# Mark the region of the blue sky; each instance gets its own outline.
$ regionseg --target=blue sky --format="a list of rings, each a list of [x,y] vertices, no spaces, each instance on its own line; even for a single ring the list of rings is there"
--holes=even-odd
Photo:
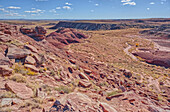
[[[0,19],[129,19],[134,18],[132,19],[139,18],[170,18],[170,0],[0,0]]]

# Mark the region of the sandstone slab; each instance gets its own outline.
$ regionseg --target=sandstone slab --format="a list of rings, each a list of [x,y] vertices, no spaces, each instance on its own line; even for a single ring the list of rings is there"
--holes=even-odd
[[[25,60],[25,63],[28,64],[35,65],[36,62],[34,58],[30,56],[27,56]]]
[[[39,69],[34,66],[35,65],[25,64],[24,67],[30,69],[35,72],[39,72]]]
[[[32,89],[27,87],[26,84],[22,83],[18,83],[13,81],[9,82],[8,81],[5,85],[5,88],[10,91],[14,93],[20,98],[24,99],[28,99],[32,97],[33,97],[33,93]]]
[[[13,70],[14,69],[9,68],[8,65],[0,65],[0,74],[4,75],[2,76],[7,75],[11,75]]]
[[[23,46],[27,49],[31,50],[32,52],[37,53],[38,51],[34,46],[30,45],[25,44],[27,45]]]
[[[24,58],[30,54],[31,52],[30,51],[26,49],[22,49],[17,47],[13,45],[12,45],[8,47],[8,51],[7,56],[8,57],[11,59],[19,59]]]
[[[87,88],[91,86],[92,85],[89,81],[85,80],[80,80],[79,83],[80,86]]]

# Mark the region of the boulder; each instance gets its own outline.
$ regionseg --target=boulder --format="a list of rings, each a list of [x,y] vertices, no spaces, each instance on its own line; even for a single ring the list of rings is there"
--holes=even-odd
[[[39,69],[34,66],[35,65],[25,64],[24,67],[30,69],[35,72],[39,72]]]
[[[89,80],[89,79],[85,74],[81,72],[79,75],[80,78],[83,79]]]
[[[102,107],[103,111],[104,112],[117,112],[115,109],[106,103],[102,102],[100,102],[100,106]]]
[[[35,65],[36,62],[34,58],[30,56],[27,56],[25,60],[25,64],[28,64]]]
[[[7,57],[10,59],[19,59],[24,58],[30,54],[32,53],[28,50],[26,49],[17,48],[19,47],[12,45],[10,45],[7,50]]]
[[[30,45],[25,44],[27,45],[23,46],[27,49],[31,50],[32,52],[37,53],[38,51],[34,46]]]
[[[13,70],[14,69],[9,68],[8,65],[0,65],[0,74],[4,76],[7,75],[11,75]]]
[[[5,88],[10,91],[14,93],[20,98],[24,99],[28,99],[32,97],[33,97],[33,93],[32,89],[27,87],[25,83],[18,83],[13,81],[9,81],[11,82],[7,82],[5,85]]]
[[[0,55],[0,65],[11,65],[11,63],[8,57],[5,57],[1,52]]]
[[[80,80],[79,82],[79,86],[81,86],[87,88],[91,86],[92,85],[89,81],[85,80]]]

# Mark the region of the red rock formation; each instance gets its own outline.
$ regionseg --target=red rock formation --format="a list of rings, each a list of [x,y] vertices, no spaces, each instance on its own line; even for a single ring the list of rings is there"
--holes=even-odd
[[[158,51],[146,52],[140,51],[142,52],[138,52],[132,53],[136,56],[138,56],[145,60],[146,62],[152,64],[166,67],[170,67],[170,53],[168,52],[162,51]]]
[[[79,43],[81,39],[84,39],[89,38],[83,34],[79,32],[77,32],[77,30],[69,28],[61,28],[57,30],[58,31],[53,32],[46,37],[47,41],[54,45],[54,46],[59,47],[70,44],[71,43]]]
[[[43,27],[39,26],[36,26],[35,29],[31,28],[27,28],[21,27],[20,30],[23,34],[25,34],[33,38],[34,39],[40,41],[38,40],[43,40],[45,37],[46,31]]]

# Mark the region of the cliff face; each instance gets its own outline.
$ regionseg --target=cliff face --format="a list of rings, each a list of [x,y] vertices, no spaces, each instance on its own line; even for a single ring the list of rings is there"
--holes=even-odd
[[[49,28],[52,29],[56,29],[61,27],[68,28],[72,28],[86,30],[113,30],[118,29],[133,28],[154,28],[157,26],[153,26],[144,24],[134,24],[136,25],[132,24],[124,24],[126,23],[120,24],[115,24],[99,23],[92,23],[76,22],[61,22],[63,21],[60,22],[53,27]]]

